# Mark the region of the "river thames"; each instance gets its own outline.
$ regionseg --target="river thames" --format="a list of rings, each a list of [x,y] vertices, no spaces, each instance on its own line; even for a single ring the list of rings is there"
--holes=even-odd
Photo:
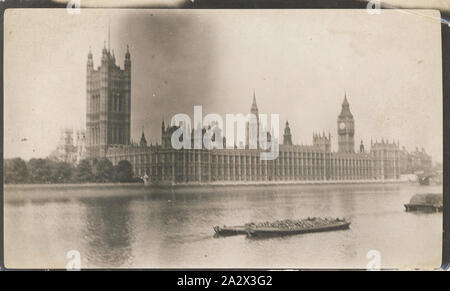
[[[151,190],[143,185],[66,187],[56,186],[8,186],[4,188],[4,245],[5,265],[9,268],[66,268],[68,251],[74,250],[80,253],[81,268],[279,268],[365,268],[372,258],[368,257],[370,250],[378,253],[381,268],[415,269],[431,269],[440,267],[442,247],[442,213],[406,213],[403,206],[415,193],[442,193],[442,186],[421,186],[414,184],[369,184],[365,185],[330,185],[219,187],[204,192],[194,189],[178,192]],[[212,227],[216,225],[236,225],[252,222],[283,219],[297,219],[315,216],[344,217],[351,220],[351,229],[331,232],[305,234],[278,238],[256,239],[239,236],[216,238]]]

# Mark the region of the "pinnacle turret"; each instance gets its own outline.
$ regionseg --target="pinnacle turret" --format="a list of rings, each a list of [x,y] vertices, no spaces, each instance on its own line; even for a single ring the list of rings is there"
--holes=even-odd
[[[127,48],[125,56],[126,59],[130,59],[129,45],[127,43]]]
[[[253,91],[253,99],[251,109],[251,113],[256,114],[257,116],[258,112],[258,109],[256,101],[255,91]],[[258,119],[258,116],[257,117]]]
[[[142,128],[142,133],[140,141],[140,146],[147,146],[147,143],[144,132],[144,128]]]
[[[339,117],[348,117],[352,118],[353,116],[351,112],[349,107],[349,103],[347,99],[346,92],[344,96],[344,101],[343,101],[341,109],[341,113],[340,113]]]

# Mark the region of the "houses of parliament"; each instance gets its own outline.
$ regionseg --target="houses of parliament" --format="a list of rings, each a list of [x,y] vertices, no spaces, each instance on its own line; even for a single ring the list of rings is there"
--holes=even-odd
[[[355,121],[350,110],[350,105],[345,95],[337,120],[338,152],[331,151],[331,134],[313,134],[311,145],[295,145],[293,141],[289,123],[285,123],[283,140],[279,147],[278,159],[272,160],[260,160],[261,149],[238,148],[210,149],[173,149],[170,142],[171,135],[179,127],[167,126],[162,120],[161,131],[161,144],[148,145],[143,132],[139,144],[130,143],[131,91],[131,56],[127,47],[123,68],[116,64],[115,54],[105,47],[102,52],[101,64],[95,69],[91,51],[87,58],[86,126],[86,156],[93,158],[107,157],[115,165],[121,160],[129,160],[133,166],[135,175],[144,178],[154,184],[243,183],[331,181],[386,180],[398,180],[403,168],[402,151],[398,143],[385,141],[371,142],[369,150],[362,142],[355,146]],[[254,95],[250,113],[258,114],[258,109]]]

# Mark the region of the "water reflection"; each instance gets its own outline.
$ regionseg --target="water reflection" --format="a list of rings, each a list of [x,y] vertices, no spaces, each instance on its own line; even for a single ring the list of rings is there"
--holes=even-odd
[[[89,265],[101,267],[123,267],[128,265],[132,262],[131,247],[134,238],[132,233],[130,204],[131,198],[115,198],[95,198],[79,199],[79,201],[85,209],[84,225],[85,223],[83,242],[85,246],[83,249]]]

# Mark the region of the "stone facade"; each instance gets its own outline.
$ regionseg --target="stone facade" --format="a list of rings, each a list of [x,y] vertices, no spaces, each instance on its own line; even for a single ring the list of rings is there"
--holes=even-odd
[[[131,90],[131,65],[130,54],[128,48],[125,56],[124,69],[117,66],[114,53],[105,47],[102,52],[101,65],[95,70],[91,51],[88,55],[87,68],[87,92],[86,103],[87,107],[86,122],[87,152],[89,157],[104,157],[109,147],[113,145],[129,145],[130,141]]]
[[[86,158],[86,135],[84,130],[77,130],[74,137],[74,129],[67,128],[61,130],[60,134],[60,138],[58,142],[57,148],[50,154],[49,158],[53,160],[74,164],[78,164],[81,160]]]
[[[373,155],[374,163],[373,167],[375,171],[373,174],[375,179],[388,179],[392,177],[399,178],[400,176],[400,155],[399,144],[394,142],[390,143],[384,139],[380,142],[376,142],[371,144],[371,154]]]
[[[161,145],[153,145],[147,146],[143,134],[139,146],[114,146],[109,148],[107,155],[115,165],[122,159],[129,160],[133,165],[136,176],[148,176],[150,182],[161,184],[210,183],[239,183],[317,181],[393,180],[399,178],[399,147],[397,143],[379,142],[371,143],[371,152],[365,152],[362,140],[358,154],[351,149],[353,141],[349,138],[349,131],[342,131],[345,141],[342,145],[341,151],[331,152],[331,134],[313,134],[313,145],[294,145],[289,125],[286,121],[284,133],[284,142],[280,145],[278,158],[272,161],[265,161],[260,159],[261,149],[238,148],[230,149],[186,149],[176,150],[171,147],[170,137],[177,128],[176,126],[166,126],[163,121],[161,131]],[[252,111],[257,111],[255,97],[252,106]],[[348,102],[345,97],[343,105],[348,110]],[[342,120],[341,115],[338,119],[338,126]],[[346,121],[350,123],[354,126],[354,121]]]
[[[421,172],[428,172],[432,171],[432,159],[430,155],[426,153],[425,149],[423,147],[420,151],[417,147],[414,151],[409,152],[403,147],[399,154],[400,154],[400,170],[401,174],[411,174]]]
[[[341,110],[341,112],[338,117],[337,125],[338,139],[338,153],[354,153],[354,139],[355,125],[353,116],[350,110],[348,101],[346,95],[345,95]]]

